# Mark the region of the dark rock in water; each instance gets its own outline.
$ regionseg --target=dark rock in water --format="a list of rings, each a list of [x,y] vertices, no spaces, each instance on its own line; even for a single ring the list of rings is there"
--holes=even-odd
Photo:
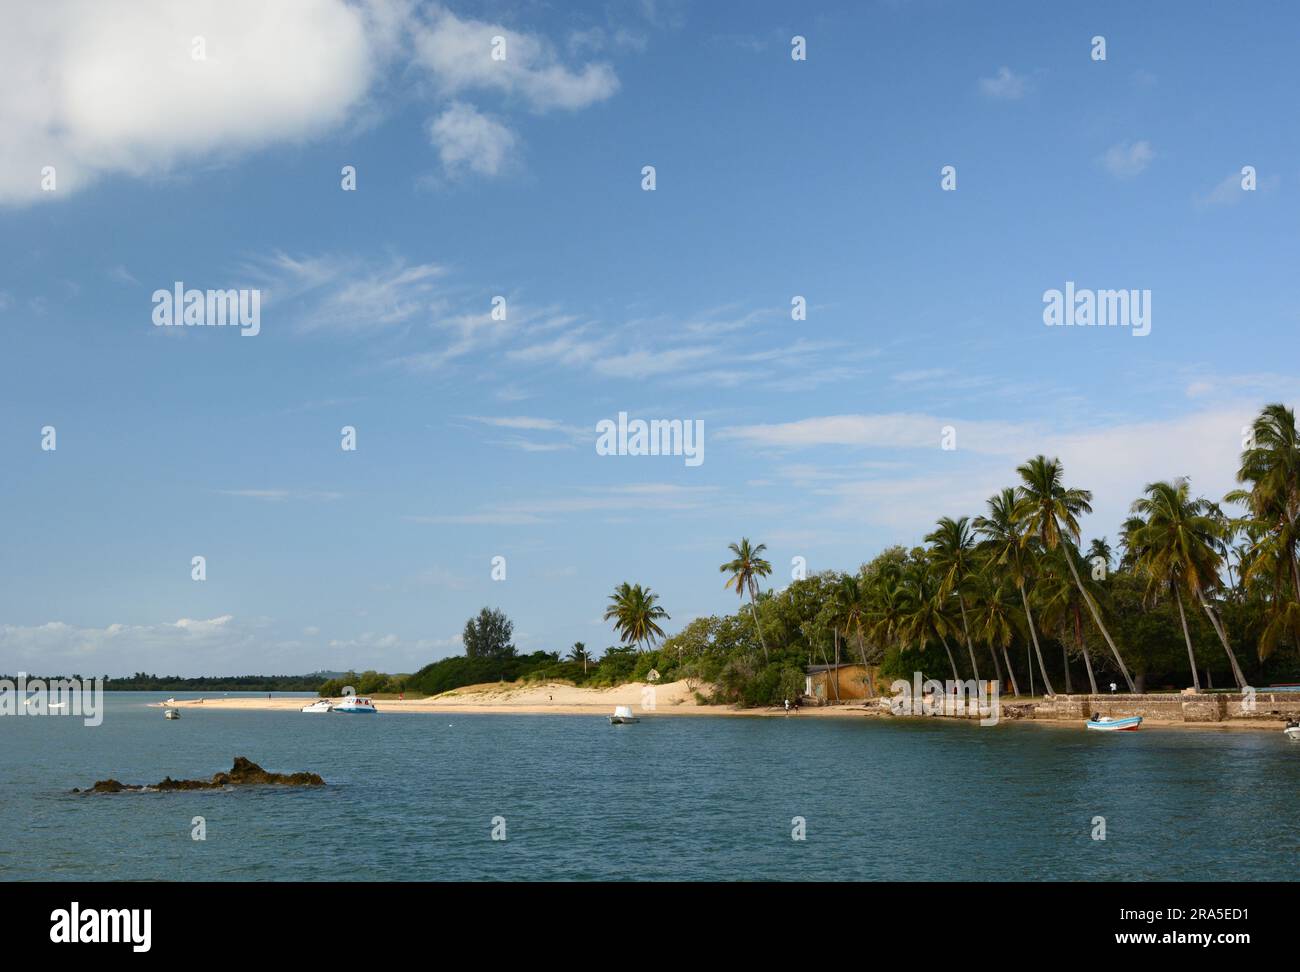
[[[156,785],[148,786],[125,784],[113,779],[97,781],[89,790],[72,789],[74,793],[115,793],[127,791],[173,791],[219,789],[227,786],[272,784],[277,785],[316,786],[324,785],[324,780],[317,774],[305,772],[286,774],[268,772],[243,756],[236,756],[230,772],[220,772],[214,775],[211,780],[174,780],[168,777]]]

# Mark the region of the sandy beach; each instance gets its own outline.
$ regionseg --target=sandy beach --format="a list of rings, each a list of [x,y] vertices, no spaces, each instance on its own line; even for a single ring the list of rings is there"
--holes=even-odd
[[[375,708],[382,713],[538,714],[608,716],[620,705],[630,706],[638,716],[755,717],[787,717],[783,707],[741,708],[725,705],[700,705],[685,681],[652,685],[634,682],[611,688],[585,688],[562,683],[487,683],[467,686],[436,696],[413,699],[374,699]],[[218,697],[149,703],[157,707],[297,711],[312,701],[308,698]],[[1166,729],[1280,732],[1283,723],[1266,720],[1228,720],[1209,724],[1147,718],[1143,722],[1143,728]],[[874,701],[867,705],[859,702],[822,706],[804,706],[788,715],[794,718],[920,718],[924,717],[891,717]],[[1031,724],[1060,727],[1082,727],[1081,720],[1044,718],[1014,719],[1003,717],[1001,724]]]
[[[699,704],[685,681],[654,684],[634,682],[611,688],[585,688],[562,683],[487,683],[462,687],[440,695],[414,699],[374,698],[375,708],[382,713],[403,713],[456,712],[474,714],[548,714],[608,716],[620,705],[630,706],[637,714],[711,716],[785,716],[784,709],[777,707],[741,709],[728,706]],[[307,698],[218,697],[177,701],[169,706],[164,702],[151,705],[181,708],[196,707],[234,709],[297,711],[310,702]],[[833,717],[860,717],[877,714],[876,706],[854,705],[800,708],[798,716]]]

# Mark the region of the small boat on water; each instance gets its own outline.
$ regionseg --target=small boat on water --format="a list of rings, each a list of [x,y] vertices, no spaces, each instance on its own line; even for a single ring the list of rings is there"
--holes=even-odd
[[[1300,721],[1293,720],[1288,722],[1287,726],[1283,730],[1284,734],[1290,739],[1296,741],[1300,741]]]
[[[1086,726],[1088,730],[1109,731],[1136,731],[1142,723],[1142,716],[1134,716],[1116,719],[1106,716],[1100,716],[1096,713],[1087,721]]]
[[[370,697],[348,696],[339,703],[332,706],[330,711],[342,713],[361,713],[376,714],[377,710]]]
[[[332,702],[328,699],[321,699],[299,709],[303,713],[325,713],[330,712],[333,708]]]
[[[632,714],[631,706],[617,706],[613,715],[609,716],[610,725],[634,724],[640,722],[639,718]]]
[[[165,719],[170,720],[175,720],[180,718],[179,711],[176,709],[167,709],[165,712]]]

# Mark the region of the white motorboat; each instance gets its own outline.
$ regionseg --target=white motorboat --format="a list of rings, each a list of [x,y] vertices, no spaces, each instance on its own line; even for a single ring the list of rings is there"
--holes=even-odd
[[[170,708],[165,711],[165,719],[170,720],[175,720],[180,718],[179,711],[176,709],[170,709]]]
[[[304,713],[325,713],[330,712],[333,708],[332,702],[328,699],[321,699],[301,708],[300,711]]]
[[[631,706],[617,706],[613,715],[609,716],[610,725],[634,724],[640,722],[639,718],[632,714]]]
[[[1290,739],[1296,741],[1300,741],[1300,722],[1294,721],[1290,721],[1284,729],[1284,734]]]
[[[1143,721],[1141,716],[1134,716],[1115,719],[1108,716],[1101,716],[1094,714],[1092,718],[1087,721],[1086,726],[1088,730],[1109,731],[1136,731]]]
[[[340,703],[333,705],[331,711],[341,713],[364,714],[376,714],[377,710],[370,698],[357,696],[347,696]]]

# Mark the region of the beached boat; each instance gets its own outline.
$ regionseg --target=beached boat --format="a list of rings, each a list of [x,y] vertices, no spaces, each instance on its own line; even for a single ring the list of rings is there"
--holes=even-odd
[[[376,714],[377,710],[370,698],[356,696],[347,696],[340,703],[333,705],[330,711],[342,713],[363,713]]]
[[[1093,717],[1087,721],[1086,726],[1088,730],[1111,731],[1136,731],[1142,723],[1142,716],[1135,716],[1116,719],[1106,716],[1099,717],[1095,712]]]
[[[165,719],[170,720],[175,720],[180,718],[179,711],[175,709],[167,709],[165,712]]]
[[[300,711],[304,713],[326,713],[331,711],[333,707],[332,702],[328,699],[321,699],[301,708]]]
[[[641,720],[632,713],[631,707],[627,706],[617,706],[613,715],[609,716],[610,725],[617,725],[638,723]]]

